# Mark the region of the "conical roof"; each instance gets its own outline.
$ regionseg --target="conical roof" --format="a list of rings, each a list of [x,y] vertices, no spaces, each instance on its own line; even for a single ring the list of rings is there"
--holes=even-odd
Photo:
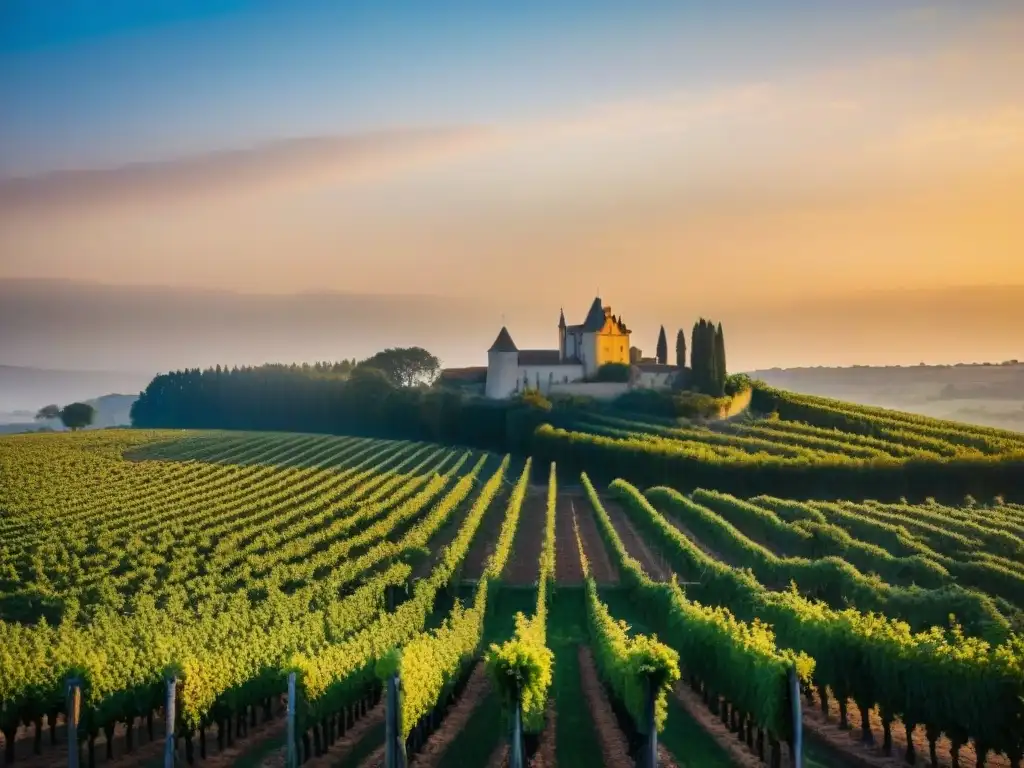
[[[584,321],[583,326],[583,331],[594,332],[599,331],[604,327],[605,317],[601,299],[600,297],[596,297],[593,302]]]
[[[503,326],[489,351],[504,352],[517,352],[518,349],[505,326]]]
[[[566,328],[566,323],[564,315],[564,310],[560,308],[560,316],[558,328]]]

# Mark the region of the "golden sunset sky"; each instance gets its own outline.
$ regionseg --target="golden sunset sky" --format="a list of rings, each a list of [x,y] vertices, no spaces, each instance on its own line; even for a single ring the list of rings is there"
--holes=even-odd
[[[700,314],[783,322],[792,303],[852,303],[864,292],[1024,285],[1024,7],[1012,2],[786,4],[725,3],[716,11],[685,3],[624,5],[571,3],[492,10],[379,14],[367,9],[348,17],[324,3],[264,4],[182,19],[54,32],[27,11],[0,45],[0,65],[13,74],[0,87],[0,100],[17,120],[0,122],[0,278],[54,278],[269,294],[329,291],[467,297],[486,302],[495,317],[474,336],[493,336],[504,315],[528,342],[542,343],[552,313],[580,314],[596,291],[651,335],[659,322],[685,324]],[[1024,348],[1024,316],[1008,306],[992,355]],[[920,349],[935,356],[944,341],[924,328]]]

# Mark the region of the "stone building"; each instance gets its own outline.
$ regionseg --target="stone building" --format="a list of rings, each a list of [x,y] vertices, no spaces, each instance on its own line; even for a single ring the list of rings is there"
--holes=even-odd
[[[560,313],[558,328],[558,349],[520,350],[514,342],[507,328],[503,327],[489,350],[485,390],[487,397],[500,399],[509,397],[526,389],[536,389],[547,393],[560,386],[583,381],[593,377],[601,366],[610,363],[630,364],[630,331],[621,318],[613,315],[610,306],[604,306],[599,296],[593,302],[583,322],[578,325],[566,325],[564,313]]]

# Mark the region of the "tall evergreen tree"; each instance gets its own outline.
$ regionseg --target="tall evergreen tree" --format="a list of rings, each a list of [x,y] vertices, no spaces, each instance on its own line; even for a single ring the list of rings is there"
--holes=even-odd
[[[707,371],[707,384],[706,393],[716,397],[723,395],[722,384],[716,350],[716,330],[714,322],[709,319],[705,327],[705,351]]]
[[[664,326],[661,326],[656,348],[656,358],[658,363],[662,365],[667,365],[668,355],[667,339]]]
[[[686,353],[687,351],[685,335],[683,330],[679,329],[677,333],[676,342],[676,366],[683,369],[686,365]]]
[[[691,333],[690,352],[690,363],[692,388],[699,391],[701,382],[700,380],[701,372],[698,364],[699,358],[698,323],[694,323]]]
[[[694,325],[691,342],[691,365],[693,386],[695,390],[715,396],[720,396],[724,391],[724,357],[718,354],[718,335],[715,324],[711,321],[702,318]]]
[[[702,317],[693,327],[691,339],[691,364],[694,389],[698,391],[705,391],[707,387],[707,369],[705,353],[705,335],[706,323]]]
[[[715,334],[715,361],[719,387],[723,394],[727,377],[726,354],[723,328],[719,321]]]

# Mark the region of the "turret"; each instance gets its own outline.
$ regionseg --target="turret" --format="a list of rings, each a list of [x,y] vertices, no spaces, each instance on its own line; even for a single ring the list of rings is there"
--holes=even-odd
[[[518,359],[519,352],[506,327],[503,326],[488,352],[488,367],[485,391],[486,397],[500,399],[506,398],[514,393],[518,382],[518,374],[519,370]]]

